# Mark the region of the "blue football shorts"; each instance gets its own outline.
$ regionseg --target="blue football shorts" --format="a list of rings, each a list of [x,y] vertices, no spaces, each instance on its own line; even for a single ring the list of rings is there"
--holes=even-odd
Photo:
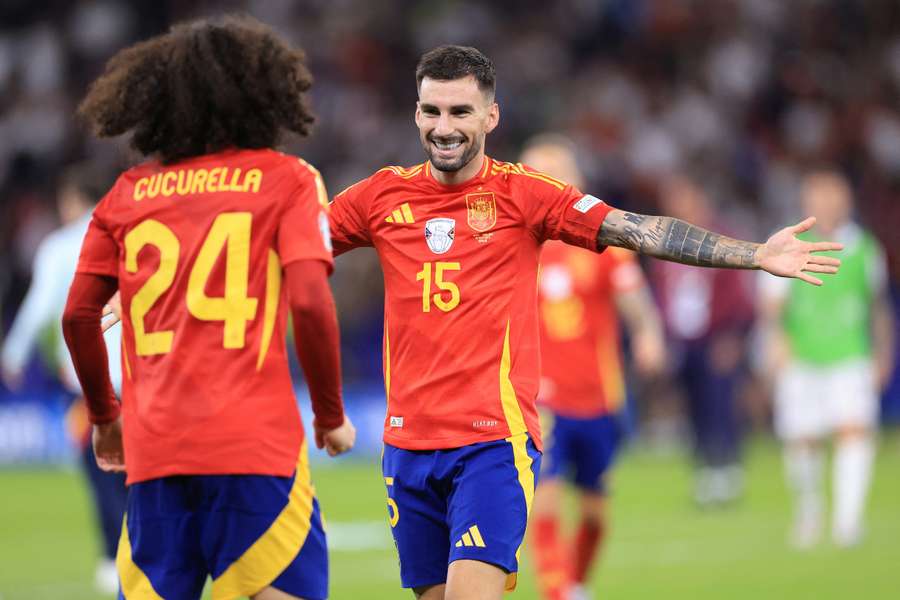
[[[388,516],[400,560],[401,583],[404,588],[419,588],[446,582],[449,563],[462,559],[477,560],[498,566],[508,573],[507,590],[515,589],[518,555],[524,536],[533,493],[540,468],[541,455],[528,434],[524,433],[506,439],[474,444],[458,448],[432,451],[412,451],[385,445],[382,465],[388,496]]]
[[[119,544],[116,562],[120,580],[120,600],[195,600],[200,598],[207,577],[212,577],[212,599],[217,600],[244,598],[271,586],[290,594],[313,600],[326,598],[328,594],[328,565],[325,535],[318,503],[314,496],[304,442],[294,477],[281,477],[254,475],[174,476],[136,483],[129,487],[126,517]]]
[[[542,411],[542,426],[545,432],[545,454],[541,474],[542,479],[562,478],[573,483],[581,489],[602,494],[607,493],[605,475],[613,463],[622,437],[620,424],[616,416],[607,414],[603,416],[590,418],[574,418]]]

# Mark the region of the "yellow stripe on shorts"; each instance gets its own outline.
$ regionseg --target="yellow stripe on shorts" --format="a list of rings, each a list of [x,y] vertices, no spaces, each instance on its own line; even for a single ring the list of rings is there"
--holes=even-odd
[[[515,467],[517,471],[519,484],[522,488],[526,505],[526,515],[530,515],[530,511],[534,495],[535,485],[535,478],[532,470],[533,460],[529,455],[527,450],[528,434],[523,433],[506,438],[511,445],[513,450]],[[507,576],[505,590],[510,591],[515,590],[517,582],[517,572],[512,572]],[[516,553],[517,561],[520,557],[521,544]]]
[[[304,544],[310,529],[313,506],[314,489],[311,483],[306,442],[304,439],[300,452],[295,476],[288,503],[269,528],[251,547],[212,583],[212,600],[229,600],[254,595],[272,583],[294,560]]]
[[[126,600],[164,600],[154,589],[150,581],[141,569],[133,561],[126,517],[123,523],[116,558],[116,565],[120,581],[122,593]]]

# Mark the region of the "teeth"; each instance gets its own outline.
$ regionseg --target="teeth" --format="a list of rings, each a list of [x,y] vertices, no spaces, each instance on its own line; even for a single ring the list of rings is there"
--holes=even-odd
[[[446,151],[452,150],[460,146],[462,142],[458,141],[450,143],[442,143],[435,141],[434,143],[437,148],[441,150]]]

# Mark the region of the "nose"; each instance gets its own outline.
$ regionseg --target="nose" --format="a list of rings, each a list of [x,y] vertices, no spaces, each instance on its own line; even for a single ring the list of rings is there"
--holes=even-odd
[[[447,136],[453,133],[454,129],[450,122],[450,116],[443,112],[438,119],[434,129],[434,135],[441,137]]]

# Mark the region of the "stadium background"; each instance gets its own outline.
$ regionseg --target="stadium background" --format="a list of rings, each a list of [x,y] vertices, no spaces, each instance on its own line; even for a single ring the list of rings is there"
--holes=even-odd
[[[285,146],[319,167],[332,194],[384,165],[421,163],[422,154],[412,119],[415,97],[413,71],[420,52],[444,42],[476,45],[497,62],[501,126],[487,141],[490,155],[513,161],[526,137],[546,130],[567,133],[578,146],[591,192],[617,206],[643,212],[656,211],[656,185],[662,175],[681,170],[698,177],[715,201],[720,219],[741,235],[757,239],[799,216],[796,188],[803,170],[819,164],[840,165],[851,177],[857,193],[859,219],[873,230],[887,250],[895,306],[900,313],[900,10],[896,1],[628,0],[366,2],[347,0],[217,2],[4,0],[0,7],[0,320],[6,332],[27,287],[36,245],[58,224],[54,201],[55,180],[64,165],[85,158],[118,170],[135,160],[125,145],[93,141],[71,115],[85,88],[115,51],[189,17],[235,11],[251,13],[306,49],[316,81],[312,96],[319,120],[312,140]],[[900,376],[897,372],[882,402],[885,431],[871,504],[869,539],[853,554],[826,548],[803,556],[789,552],[783,543],[789,507],[777,453],[769,435],[766,393],[751,377],[742,394],[747,430],[755,434],[748,451],[748,496],[740,506],[720,514],[700,515],[689,505],[689,461],[678,445],[678,403],[659,412],[645,393],[632,399],[633,443],[617,474],[614,532],[596,587],[612,598],[670,595],[756,597],[839,597],[851,592],[884,599],[895,593],[900,531],[900,441],[890,425],[900,420]],[[23,391],[0,391],[0,598],[90,598],[90,566],[95,549],[84,490],[72,469],[72,451],[63,426],[64,401],[51,364],[37,356],[29,366]],[[383,405],[380,377],[381,277],[373,252],[359,251],[340,259],[333,283],[340,310],[348,405],[362,436],[356,454],[335,466],[319,461],[319,487],[335,544],[334,598],[398,597],[396,566],[386,528],[377,461]]]

